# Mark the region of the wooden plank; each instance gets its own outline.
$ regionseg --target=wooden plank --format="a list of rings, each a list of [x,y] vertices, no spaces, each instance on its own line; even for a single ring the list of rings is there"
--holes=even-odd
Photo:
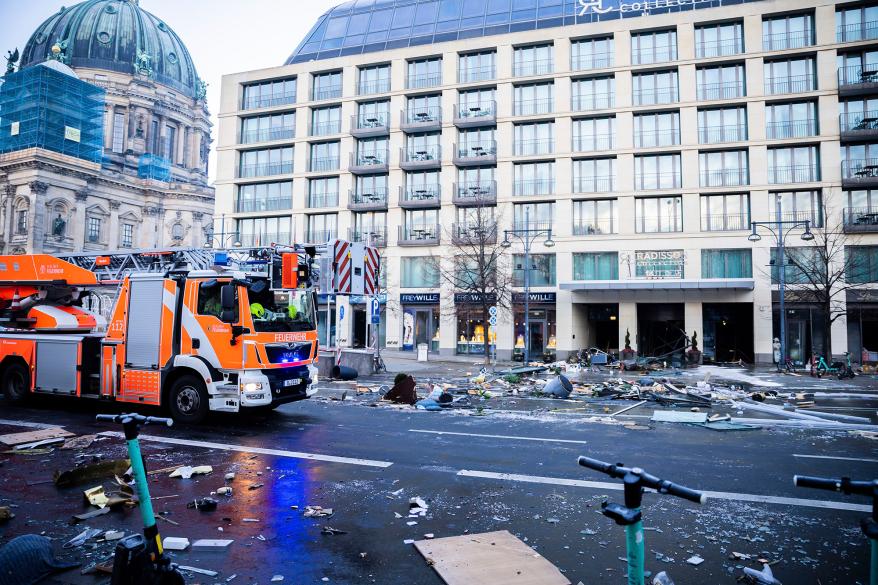
[[[0,441],[8,446],[12,446],[40,441],[50,439],[71,437],[75,434],[58,427],[3,435],[0,435]]]
[[[416,549],[433,567],[447,585],[570,585],[570,581],[551,563],[515,536],[505,530],[486,533],[419,541],[415,543]]]

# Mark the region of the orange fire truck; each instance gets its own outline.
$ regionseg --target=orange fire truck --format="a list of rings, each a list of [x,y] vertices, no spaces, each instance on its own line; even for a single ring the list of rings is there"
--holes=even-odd
[[[211,411],[237,412],[248,407],[270,408],[313,395],[317,378],[317,353],[316,288],[319,270],[314,247],[280,247],[218,251],[200,249],[74,255],[61,258],[45,255],[0,256],[0,387],[10,401],[19,403],[33,394],[70,396],[166,407],[177,421],[197,423]],[[103,317],[96,301],[107,290],[115,291],[115,302]]]

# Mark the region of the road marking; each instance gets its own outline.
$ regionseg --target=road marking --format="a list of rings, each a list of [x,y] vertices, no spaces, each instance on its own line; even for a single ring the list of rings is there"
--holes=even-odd
[[[386,468],[392,466],[391,462],[343,457],[330,455],[254,447],[244,445],[228,444],[168,437],[145,435],[140,435],[139,440],[177,445],[256,454],[271,455],[281,457],[355,465],[373,467]],[[103,432],[99,435],[123,438],[123,433],[115,432]]]
[[[0,419],[0,425],[20,426],[23,427],[40,429],[55,428],[61,425],[57,425],[35,422],[14,420],[4,419]]]
[[[531,437],[503,435],[486,434],[457,432],[414,429],[409,429],[410,432],[425,433],[441,435],[469,436],[471,437],[492,438],[518,440],[564,443],[577,444],[587,444],[586,441],[558,439],[551,438]]]
[[[803,458],[822,459],[833,460],[852,461],[863,462],[878,463],[878,459],[845,457],[831,456],[810,455],[802,454],[794,454],[793,457]]]
[[[754,494],[740,494],[725,492],[702,491],[710,499],[718,499],[736,501],[787,505],[828,509],[868,512],[872,510],[871,506],[832,501],[818,500],[811,500],[796,498],[758,495]],[[606,490],[620,491],[624,489],[622,483],[616,483],[514,474],[469,470],[460,470],[458,476],[519,482],[591,488]]]

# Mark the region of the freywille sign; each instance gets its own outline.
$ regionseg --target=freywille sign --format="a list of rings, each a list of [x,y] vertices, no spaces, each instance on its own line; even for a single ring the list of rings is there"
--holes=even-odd
[[[635,251],[635,257],[636,269],[635,273],[637,278],[656,279],[679,279],[683,278],[684,258],[683,250],[658,250],[656,251]]]
[[[621,13],[642,13],[660,9],[676,7],[693,8],[698,8],[700,4],[706,7],[712,4],[712,0],[645,0],[641,2],[619,2],[618,4],[605,6],[605,0],[578,0],[579,12],[579,16],[582,17],[590,13],[605,14],[613,11],[617,11]],[[609,3],[614,0],[609,0]]]

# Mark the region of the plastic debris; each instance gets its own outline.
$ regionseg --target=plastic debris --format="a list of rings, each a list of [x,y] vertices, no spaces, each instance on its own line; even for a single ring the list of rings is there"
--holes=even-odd
[[[103,532],[99,529],[86,529],[63,545],[64,549],[82,546],[87,541],[101,534]]]
[[[181,551],[185,550],[190,546],[190,542],[188,538],[182,537],[165,537],[163,540],[163,547],[165,550],[176,551]]]
[[[217,489],[216,492],[219,495],[230,496],[233,494],[233,490],[231,487],[225,486]]]
[[[652,581],[652,585],[675,585],[673,581],[667,574],[666,572],[662,571],[654,576]]]
[[[124,537],[125,533],[121,531],[115,531],[111,530],[105,532],[103,536],[106,541],[112,541],[119,540]]]
[[[557,377],[549,381],[545,386],[543,392],[557,398],[568,398],[573,390],[572,384],[566,376],[559,374]]]
[[[762,571],[757,571],[753,569],[746,567],[743,570],[745,575],[754,579],[757,585],[781,585],[783,584],[774,577],[771,568],[768,564],[764,564]]]
[[[175,479],[177,477],[185,479],[189,479],[194,475],[205,475],[213,472],[213,466],[205,465],[203,466],[187,466],[179,467],[168,476]]]
[[[62,450],[81,449],[89,447],[97,439],[96,435],[82,435],[82,436],[66,439],[61,447]]]
[[[687,559],[686,562],[687,563],[694,566],[697,566],[705,562],[705,559],[697,555],[693,555],[693,556]]]
[[[328,517],[333,515],[333,508],[323,508],[319,506],[306,506],[306,507],[302,515],[307,518],[314,517]]]
[[[218,572],[206,569],[203,569],[191,566],[179,565],[177,568],[181,570],[212,577],[218,576]]]
[[[282,575],[275,575],[271,578],[270,582],[281,582],[284,580],[284,576]]]
[[[109,498],[105,495],[103,486],[97,486],[84,491],[84,498],[92,505],[102,508],[106,507],[109,502]]]
[[[221,539],[200,539],[192,542],[192,547],[217,548],[223,548],[227,547],[234,542],[233,540]]]
[[[321,531],[321,534],[328,535],[342,535],[347,534],[347,531],[340,530],[327,525],[324,525]]]
[[[212,498],[206,497],[205,498],[197,499],[191,502],[187,503],[187,509],[196,509],[204,512],[216,510],[218,504],[217,500]]]

